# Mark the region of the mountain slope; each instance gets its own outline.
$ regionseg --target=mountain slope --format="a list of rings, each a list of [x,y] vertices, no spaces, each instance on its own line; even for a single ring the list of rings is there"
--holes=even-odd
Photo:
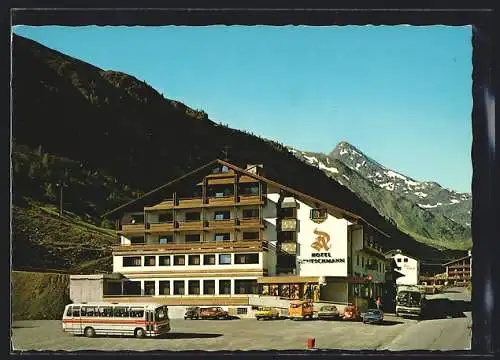
[[[247,163],[263,163],[267,177],[358,214],[391,236],[384,245],[388,248],[400,248],[419,257],[446,260],[464,253],[455,251],[443,252],[415,240],[384,219],[375,209],[338,182],[333,181],[320,170],[297,159],[284,145],[219,125],[211,121],[203,111],[193,110],[177,101],[166,99],[143,82],[125,74],[103,70],[45,47],[36,42],[14,35],[13,54],[14,63],[13,94],[14,128],[13,133],[16,143],[35,148],[41,145],[45,153],[76,160],[84,169],[95,169],[107,174],[118,184],[135,190],[135,196],[177,177],[214,159],[222,157],[222,149],[229,148],[229,162],[245,167]],[[117,202],[105,195],[91,200],[102,213],[115,207]],[[17,191],[22,194],[30,190],[22,187],[24,175],[20,174],[13,181],[19,185]],[[127,198],[118,185],[116,197]],[[77,169],[70,169],[71,173],[78,173]]]
[[[321,169],[328,175],[358,194],[367,202],[378,210],[380,214],[393,221],[397,226],[421,241],[437,246],[452,248],[470,248],[471,244],[470,214],[471,204],[471,198],[469,194],[461,194],[441,188],[438,184],[429,182],[419,182],[389,169],[364,154],[358,149],[346,142],[340,142],[329,155],[292,150],[296,156],[304,161]],[[444,204],[430,207],[429,203]]]

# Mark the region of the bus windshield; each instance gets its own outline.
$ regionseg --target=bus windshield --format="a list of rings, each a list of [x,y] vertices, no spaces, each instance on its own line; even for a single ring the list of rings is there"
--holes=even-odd
[[[167,317],[168,319],[168,310],[166,306],[162,306],[155,309],[155,320],[157,321],[161,321],[166,319]]]

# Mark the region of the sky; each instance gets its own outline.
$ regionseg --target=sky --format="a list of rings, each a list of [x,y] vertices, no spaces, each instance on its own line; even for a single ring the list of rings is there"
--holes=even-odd
[[[330,153],[339,141],[347,141],[383,165],[419,181],[435,181],[444,187],[461,192],[471,192],[472,165],[471,158],[472,134],[471,116],[472,106],[472,51],[470,26],[402,26],[208,26],[200,27],[178,26],[149,27],[93,26],[75,27],[53,26],[15,26],[14,33],[34,40],[44,45],[104,69],[124,72],[146,82],[168,98],[180,101],[193,108],[205,111],[211,120],[275,140],[300,150]]]

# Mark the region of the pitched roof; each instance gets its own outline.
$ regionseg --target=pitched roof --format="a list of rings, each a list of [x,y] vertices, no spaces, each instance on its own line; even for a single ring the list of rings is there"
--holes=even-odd
[[[467,256],[453,260],[449,262],[443,264],[443,266],[450,265],[450,264],[455,263],[459,261],[467,259],[472,257],[471,255],[467,255]]]
[[[307,201],[316,203],[326,208],[335,214],[336,213],[341,215],[354,221],[359,219],[385,236],[391,237],[358,215],[339,207],[304,193],[262,176],[253,173],[227,162],[219,159],[216,159],[182,176],[156,188],[150,191],[139,198],[128,202],[102,215],[102,217],[109,217],[110,215],[124,211],[132,206],[137,205],[144,204],[145,200],[152,195],[164,190],[186,178],[210,167],[216,164],[224,165],[233,170],[251,177],[283,190]]]

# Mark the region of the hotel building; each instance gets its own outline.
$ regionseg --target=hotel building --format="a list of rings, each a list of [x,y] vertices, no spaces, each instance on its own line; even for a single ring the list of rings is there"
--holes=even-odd
[[[356,303],[363,299],[382,295],[382,287],[385,280],[385,256],[381,246],[386,235],[369,224],[359,216],[267,178],[262,165],[248,165],[244,169],[222,160],[216,160],[109,212],[104,216],[115,221],[119,242],[113,249],[113,272],[121,275],[119,282],[120,293],[112,297],[114,301],[149,300],[173,305],[236,306],[240,315],[248,312],[244,308],[250,308],[249,295],[274,296],[291,299],[311,298],[316,301],[330,301],[342,303]]]
[[[471,280],[472,272],[472,258],[471,251],[469,251],[468,256],[454,260],[444,264],[446,271],[448,284],[453,285],[465,286]]]

